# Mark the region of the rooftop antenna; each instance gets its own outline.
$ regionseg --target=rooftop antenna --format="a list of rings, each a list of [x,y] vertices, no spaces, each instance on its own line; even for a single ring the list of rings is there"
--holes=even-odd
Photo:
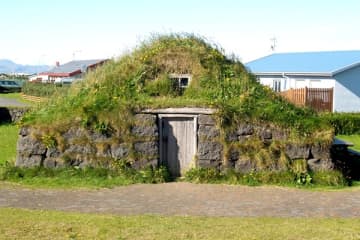
[[[77,53],[81,53],[83,51],[79,50],[74,50],[72,54],[73,60],[75,60],[75,57]]]
[[[271,47],[270,45],[271,51],[275,52],[276,50],[277,45],[277,41],[276,37],[274,37],[270,39],[271,43]]]

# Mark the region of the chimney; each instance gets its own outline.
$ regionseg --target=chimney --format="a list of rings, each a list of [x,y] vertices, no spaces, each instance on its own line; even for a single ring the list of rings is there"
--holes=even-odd
[[[55,65],[57,66],[55,67],[59,67],[60,65],[59,61],[56,61]]]

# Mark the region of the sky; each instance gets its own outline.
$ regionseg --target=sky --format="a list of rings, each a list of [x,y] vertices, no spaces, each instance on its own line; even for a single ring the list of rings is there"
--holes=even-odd
[[[0,4],[0,59],[10,59],[19,64],[43,64],[54,65],[56,61],[63,63],[73,60],[109,58],[118,57],[129,51],[154,34],[160,34],[184,32],[199,35],[222,47],[227,54],[235,54],[244,63],[277,52],[294,52],[340,50],[360,50],[360,0],[354,0],[236,0],[90,0],[3,0]],[[271,50],[272,38],[276,38],[275,52]]]

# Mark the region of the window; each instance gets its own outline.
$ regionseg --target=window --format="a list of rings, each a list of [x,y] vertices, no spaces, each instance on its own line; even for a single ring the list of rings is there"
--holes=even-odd
[[[177,89],[179,89],[180,93],[184,93],[183,92],[189,85],[191,81],[191,75],[189,74],[170,74],[169,77],[175,84]]]
[[[281,79],[274,79],[273,82],[273,91],[276,92],[280,92],[281,90]]]

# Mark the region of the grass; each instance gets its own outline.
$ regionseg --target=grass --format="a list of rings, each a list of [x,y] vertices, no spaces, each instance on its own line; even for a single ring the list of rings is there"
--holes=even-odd
[[[353,143],[354,145],[355,146],[349,147],[349,148],[360,152],[360,136],[359,134],[356,134],[352,135],[337,135],[336,137],[342,140]]]
[[[8,124],[4,125],[0,125],[0,153],[1,151],[0,158],[0,164],[6,162],[6,161],[13,162],[15,161],[16,153],[16,145],[18,137],[18,127],[15,125],[11,124]]]
[[[140,171],[129,168],[125,168],[114,170],[95,168],[87,168],[83,169],[77,168],[48,169],[44,168],[19,168],[11,166],[6,166],[1,168],[0,169],[0,180],[4,180],[8,182],[17,183],[28,186],[46,188],[82,188],[84,187],[89,188],[110,187],[140,183],[161,183],[169,180],[168,173],[165,168],[154,169],[149,167]]]
[[[28,240],[37,239],[114,239],[118,240],[123,239],[202,239],[317,239],[360,239],[360,219],[326,218],[241,218],[219,217],[159,216],[122,216],[68,213],[52,211],[26,210],[21,209],[1,208],[0,213],[0,239],[24,239]]]

